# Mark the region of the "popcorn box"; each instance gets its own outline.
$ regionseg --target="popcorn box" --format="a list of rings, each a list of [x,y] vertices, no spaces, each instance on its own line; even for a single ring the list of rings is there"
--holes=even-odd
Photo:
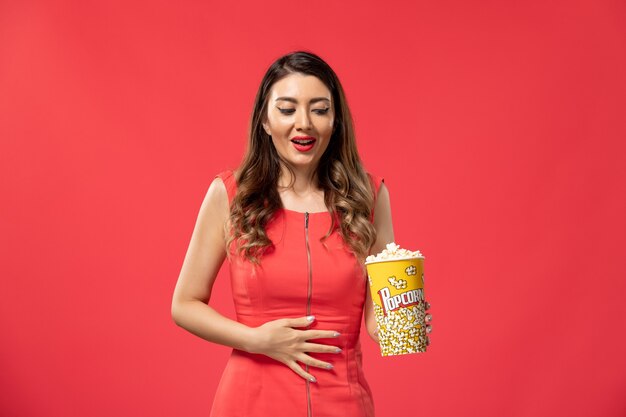
[[[382,356],[389,356],[425,352],[429,342],[425,324],[424,280],[423,271],[424,257],[418,252],[403,250],[393,243],[387,245],[387,249],[375,256],[369,256],[365,262],[378,329],[379,342]]]

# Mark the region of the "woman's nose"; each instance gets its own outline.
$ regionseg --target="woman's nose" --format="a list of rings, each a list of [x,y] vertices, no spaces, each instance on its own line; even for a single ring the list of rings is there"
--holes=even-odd
[[[296,128],[307,129],[311,128],[311,121],[308,112],[305,110],[301,111],[300,111],[296,118]]]

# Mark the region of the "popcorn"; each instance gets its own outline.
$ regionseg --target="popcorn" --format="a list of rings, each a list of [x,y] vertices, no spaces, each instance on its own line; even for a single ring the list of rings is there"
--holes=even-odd
[[[367,268],[369,282],[377,325],[379,342],[382,356],[398,355],[412,353],[425,352],[430,343],[425,321],[425,313],[423,264],[424,256],[418,251],[412,251],[402,248],[393,242],[386,245],[386,249],[375,255],[368,256],[365,263]]]
[[[425,326],[418,324],[424,322],[424,312],[423,307],[414,306],[410,308],[396,310],[392,311],[385,317],[381,307],[374,303],[374,308],[379,330],[378,335],[382,356],[387,356],[414,353],[425,352],[429,342]]]
[[[412,251],[402,248],[394,242],[392,242],[386,245],[386,249],[384,249],[379,253],[375,255],[369,255],[366,259],[366,263],[387,260],[405,258],[424,258],[420,251]]]

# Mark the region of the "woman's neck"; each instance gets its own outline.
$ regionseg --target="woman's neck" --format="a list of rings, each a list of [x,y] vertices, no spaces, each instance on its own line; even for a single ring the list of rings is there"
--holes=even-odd
[[[292,167],[293,171],[293,176],[287,167],[283,167],[281,171],[281,175],[278,182],[278,186],[279,190],[291,189],[296,195],[309,195],[313,193],[317,193],[319,190],[318,188],[317,173],[315,169],[297,169],[296,167]]]
[[[278,188],[283,207],[290,210],[301,212],[322,212],[326,210],[324,195],[324,191],[318,188],[317,181],[317,175],[315,170],[309,171],[298,170],[294,168],[294,178],[286,167],[284,168],[279,179]],[[289,187],[292,179],[294,183]]]

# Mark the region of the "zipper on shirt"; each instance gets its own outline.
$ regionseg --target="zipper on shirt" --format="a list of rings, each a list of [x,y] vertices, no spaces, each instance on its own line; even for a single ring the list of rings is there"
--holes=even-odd
[[[309,234],[308,230],[309,218],[309,213],[305,211],[305,242],[307,254],[308,276],[307,304],[306,309],[306,314],[307,316],[311,315],[311,304],[312,282],[312,275],[311,258],[309,242]],[[307,417],[312,417],[311,404],[310,385],[310,381],[306,380],[307,406]],[[307,373],[309,370],[309,366],[307,363],[305,366]]]

